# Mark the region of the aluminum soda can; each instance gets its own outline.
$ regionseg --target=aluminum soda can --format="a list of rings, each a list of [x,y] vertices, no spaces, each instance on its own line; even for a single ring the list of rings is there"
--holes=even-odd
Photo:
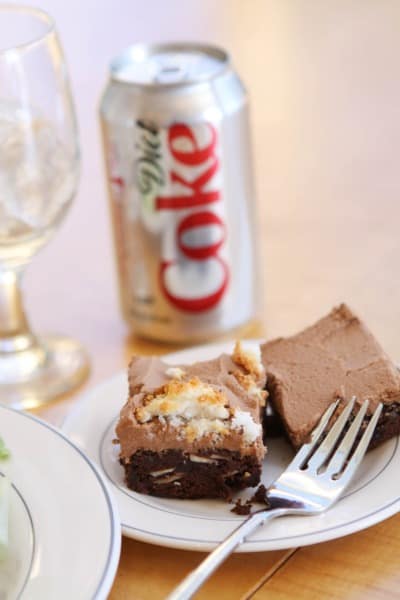
[[[100,112],[115,245],[122,312],[135,334],[156,340],[190,343],[215,337],[248,324],[255,316],[259,293],[254,220],[255,202],[252,172],[247,95],[242,83],[233,69],[228,55],[223,49],[196,44],[133,45],[111,62],[109,81],[102,98]]]

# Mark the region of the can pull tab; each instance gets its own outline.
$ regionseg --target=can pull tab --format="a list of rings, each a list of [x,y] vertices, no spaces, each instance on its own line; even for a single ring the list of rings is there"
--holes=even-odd
[[[175,63],[171,63],[169,64],[160,65],[160,66],[155,76],[155,81],[158,83],[163,83],[167,84],[172,83],[177,83],[183,80],[187,75],[187,69],[182,65]]]

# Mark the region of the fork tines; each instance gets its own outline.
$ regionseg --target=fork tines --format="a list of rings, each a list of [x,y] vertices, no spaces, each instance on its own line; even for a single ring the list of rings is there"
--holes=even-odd
[[[382,404],[378,404],[363,433],[362,428],[365,420],[369,402],[365,400],[360,406],[356,416],[354,412],[356,399],[354,396],[347,404],[329,429],[330,424],[339,406],[339,400],[332,404],[325,412],[316,428],[312,433],[310,442],[304,445],[297,454],[292,465],[299,468],[320,474],[324,472],[333,479],[350,477],[362,459],[369,444],[382,410]]]

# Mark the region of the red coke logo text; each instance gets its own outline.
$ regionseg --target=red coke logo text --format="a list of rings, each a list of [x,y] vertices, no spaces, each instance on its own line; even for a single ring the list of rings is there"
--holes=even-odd
[[[170,188],[170,195],[158,195],[155,205],[156,210],[170,215],[173,219],[175,231],[170,244],[161,261],[160,268],[160,283],[162,291],[170,303],[178,309],[193,313],[200,313],[217,307],[227,290],[229,281],[229,268],[223,256],[223,249],[226,239],[226,231],[220,187],[221,183],[221,173],[218,155],[218,129],[210,123],[198,123],[192,126],[182,123],[175,123],[169,127],[167,134],[167,145],[170,156],[169,184]]]

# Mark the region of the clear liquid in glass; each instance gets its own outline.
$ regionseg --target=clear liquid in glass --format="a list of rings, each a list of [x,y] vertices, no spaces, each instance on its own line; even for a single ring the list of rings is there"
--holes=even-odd
[[[7,101],[0,101],[0,266],[17,266],[26,263],[39,248],[47,242],[57,227],[74,195],[78,179],[79,161],[60,141],[55,126],[31,107],[27,111]]]

